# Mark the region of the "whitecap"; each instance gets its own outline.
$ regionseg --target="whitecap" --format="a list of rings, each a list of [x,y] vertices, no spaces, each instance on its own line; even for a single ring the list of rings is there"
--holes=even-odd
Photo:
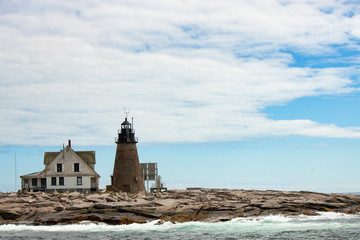
[[[97,223],[84,221],[76,224],[45,226],[19,225],[11,224],[0,225],[0,232],[19,232],[23,231],[40,232],[84,232],[89,233],[94,232],[141,232],[154,231],[158,232],[169,231],[188,231],[219,232],[274,232],[287,230],[297,231],[311,229],[328,229],[351,228],[360,228],[360,214],[353,215],[338,213],[322,212],[315,216],[307,216],[303,215],[295,216],[273,215],[265,216],[242,218],[236,218],[230,221],[226,222],[206,223],[208,222],[193,222],[177,223],[165,222],[161,224],[159,220],[157,220],[142,224],[116,225],[108,225],[104,223]]]

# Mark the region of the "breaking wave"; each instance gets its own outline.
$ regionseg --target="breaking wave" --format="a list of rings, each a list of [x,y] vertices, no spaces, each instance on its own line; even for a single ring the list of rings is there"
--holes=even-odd
[[[293,238],[306,238],[307,234],[321,238],[332,237],[334,240],[334,231],[341,237],[352,239],[355,236],[360,236],[360,214],[354,215],[326,212],[328,213],[320,213],[316,216],[304,216],[306,215],[292,216],[274,215],[259,217],[236,218],[226,222],[206,223],[208,222],[197,222],[175,223],[154,221],[143,224],[117,225],[108,225],[103,223],[83,222],[77,224],[46,226],[16,225],[12,224],[0,225],[0,239],[30,238],[49,239],[49,235],[53,239],[71,238],[76,239],[82,238],[95,239],[101,238],[106,239],[120,238],[127,239],[173,239],[190,238],[207,239],[211,238],[258,239],[267,239],[275,236],[280,239]]]

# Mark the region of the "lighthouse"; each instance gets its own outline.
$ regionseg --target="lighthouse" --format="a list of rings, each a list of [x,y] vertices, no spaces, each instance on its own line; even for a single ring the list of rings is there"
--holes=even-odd
[[[144,182],[141,173],[136,143],[138,142],[135,136],[135,131],[133,128],[133,124],[128,121],[127,116],[128,113],[126,113],[125,121],[121,125],[121,129],[118,130],[118,137],[114,140],[117,145],[113,174],[111,177],[111,185],[106,186],[108,191],[118,191],[136,193],[140,191],[145,191]]]

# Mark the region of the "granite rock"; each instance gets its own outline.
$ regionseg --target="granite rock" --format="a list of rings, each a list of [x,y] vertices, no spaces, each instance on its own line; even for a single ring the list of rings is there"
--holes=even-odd
[[[175,222],[196,221],[206,221],[210,222],[227,221],[237,217],[245,217],[274,214],[303,215],[316,215],[320,211],[328,211],[355,214],[360,212],[360,195],[344,194],[328,194],[303,191],[297,192],[268,190],[264,191],[220,189],[205,189],[199,188],[187,190],[169,190],[168,192],[148,193],[141,192],[136,194],[105,192],[86,194],[76,192],[58,193],[27,193],[0,193],[0,223],[17,222],[27,224],[60,224],[87,221],[102,222],[110,224],[120,224],[141,223],[156,220]]]

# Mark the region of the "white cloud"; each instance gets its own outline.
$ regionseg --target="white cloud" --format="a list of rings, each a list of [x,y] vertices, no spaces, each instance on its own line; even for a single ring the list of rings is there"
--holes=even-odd
[[[58,144],[69,137],[81,144],[110,144],[123,117],[123,106],[130,107],[135,118],[135,127],[142,142],[159,141],[169,142],[238,140],[248,137],[283,135],[302,135],[316,137],[360,137],[359,129],[320,124],[309,120],[272,121],[258,111],[268,106],[285,103],[301,97],[353,92],[351,76],[357,73],[355,67],[314,69],[310,68],[289,67],[293,60],[287,50],[300,53],[326,55],[334,51],[332,44],[353,46],[358,38],[357,16],[347,17],[347,13],[351,11],[358,15],[359,7],[335,1],[290,1],[285,4],[277,1],[208,1],[206,5],[201,1],[158,1],[150,3],[146,1],[106,1],[78,2],[64,1],[52,2],[32,1],[29,5],[12,6],[5,2],[0,15],[0,139],[0,144]]]

